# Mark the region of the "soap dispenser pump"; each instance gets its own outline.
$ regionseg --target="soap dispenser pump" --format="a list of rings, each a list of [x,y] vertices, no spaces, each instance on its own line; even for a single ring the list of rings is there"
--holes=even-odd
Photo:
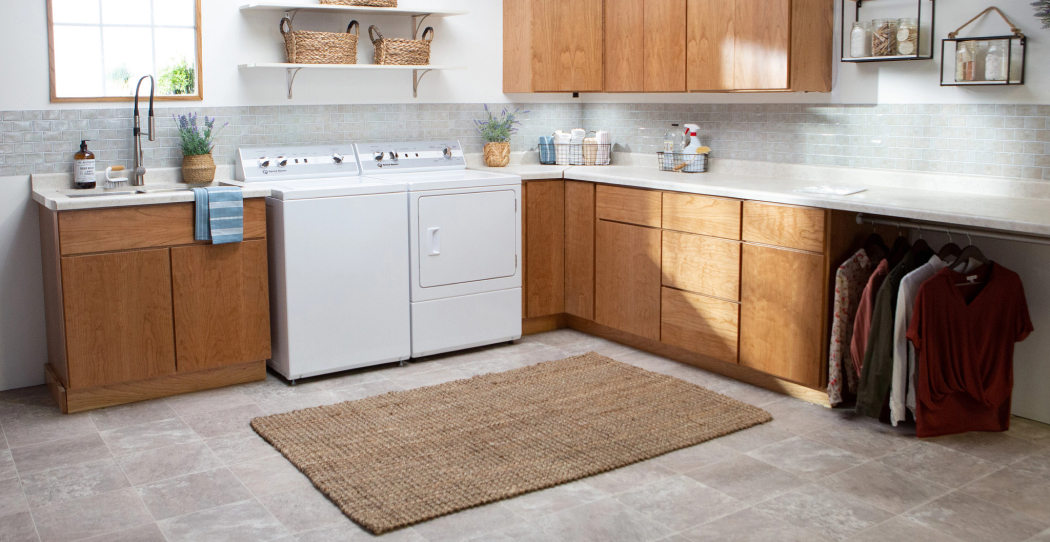
[[[95,156],[87,147],[87,140],[82,140],[79,151],[74,156],[74,187],[78,189],[92,189],[96,187],[96,179]]]

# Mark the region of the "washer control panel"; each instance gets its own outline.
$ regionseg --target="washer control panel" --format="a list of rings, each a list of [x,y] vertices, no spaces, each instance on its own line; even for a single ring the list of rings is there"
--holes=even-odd
[[[339,145],[294,146],[270,147],[247,147],[238,149],[236,161],[236,180],[244,182],[253,182],[351,176],[356,176],[361,174],[353,144]]]
[[[399,173],[461,169],[467,168],[462,148],[458,140],[446,141],[366,143],[355,144],[361,163],[363,174]]]

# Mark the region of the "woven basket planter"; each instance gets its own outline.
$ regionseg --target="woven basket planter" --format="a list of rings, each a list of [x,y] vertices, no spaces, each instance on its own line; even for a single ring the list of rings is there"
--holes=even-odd
[[[510,146],[509,142],[489,142],[484,145],[484,160],[487,167],[505,167],[509,164],[510,158]]]
[[[352,6],[385,7],[397,7],[397,0],[320,0],[321,4]]]
[[[215,177],[216,167],[211,153],[208,154],[184,156],[182,164],[182,170],[183,182],[189,184],[204,184],[213,182]]]
[[[302,64],[356,64],[359,25],[356,20],[350,22],[345,33],[318,32],[312,31],[292,31],[291,20],[287,17],[283,17],[280,23],[280,30],[284,38],[288,62]]]
[[[369,29],[369,36],[374,46],[374,63],[378,65],[428,65],[430,61],[430,47],[434,34],[433,27],[427,27],[424,31],[420,40],[397,39],[385,39],[376,26],[372,25]]]

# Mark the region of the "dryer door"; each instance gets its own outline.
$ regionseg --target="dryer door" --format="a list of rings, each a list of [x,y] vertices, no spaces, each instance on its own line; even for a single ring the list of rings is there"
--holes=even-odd
[[[424,196],[419,198],[418,209],[419,285],[425,288],[515,276],[517,266],[516,255],[516,196],[513,190]]]

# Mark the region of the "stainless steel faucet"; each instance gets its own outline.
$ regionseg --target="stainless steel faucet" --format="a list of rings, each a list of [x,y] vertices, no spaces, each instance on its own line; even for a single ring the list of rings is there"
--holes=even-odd
[[[144,183],[144,177],[147,169],[142,165],[143,159],[143,151],[141,143],[141,135],[139,107],[139,92],[142,81],[148,78],[150,81],[150,96],[147,122],[149,130],[147,135],[150,141],[155,141],[155,134],[156,130],[154,112],[153,108],[155,83],[152,75],[147,75],[140,78],[137,85],[134,99],[133,158],[133,162],[131,178],[131,185],[136,186],[142,186]]]

